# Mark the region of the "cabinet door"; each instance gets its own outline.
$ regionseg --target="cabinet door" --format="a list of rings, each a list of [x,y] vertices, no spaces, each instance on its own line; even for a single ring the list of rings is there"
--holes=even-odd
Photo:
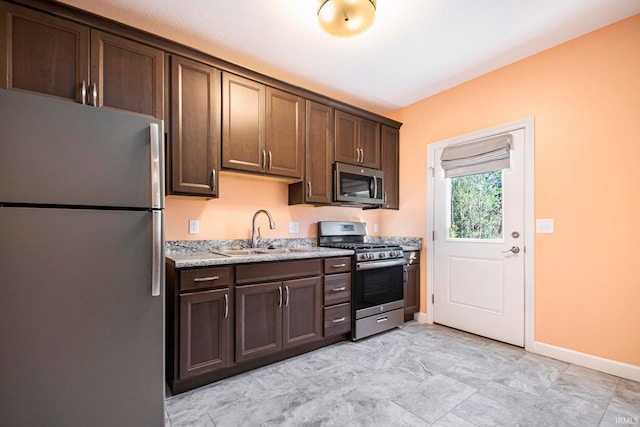
[[[94,97],[92,86],[92,102],[96,106],[137,113],[163,120],[163,108],[164,54],[160,50],[113,35],[95,30],[91,30],[91,74],[92,84],[96,84],[97,101]]]
[[[171,182],[170,193],[201,195],[213,197],[218,197],[218,179],[221,121],[220,102],[220,71],[212,67],[174,55],[171,59],[171,160],[170,164]]]
[[[378,169],[380,168],[380,124],[371,120],[363,119],[359,119],[359,133],[360,161],[360,165]]]
[[[409,320],[413,318],[413,314],[419,311],[419,304],[420,268],[419,264],[405,266],[405,293],[404,297],[405,305],[405,320]]]
[[[335,110],[335,161],[353,164],[359,164],[360,152],[358,136],[359,128],[359,118],[339,110]]]
[[[63,98],[82,103],[82,82],[88,85],[89,73],[89,28],[78,24],[5,3],[0,3],[0,17],[2,24],[0,28],[0,87],[4,88],[25,90]]]
[[[236,286],[236,348],[235,353],[237,362],[243,361],[277,352],[282,349],[282,318],[283,290],[280,282],[274,282],[261,284]]]
[[[283,282],[284,291],[283,342],[283,348],[288,348],[317,340],[322,338],[322,328],[323,292],[322,281],[321,277],[306,278]]]
[[[232,304],[231,295],[228,288],[224,289],[207,291],[180,295],[180,339],[179,362],[179,378],[183,379],[230,366],[230,321]]]
[[[222,97],[223,111],[222,162],[223,167],[233,169],[254,172],[263,172],[267,162],[267,155],[265,145],[265,86],[251,80],[224,72],[222,78],[223,82]]]
[[[305,171],[306,181],[304,190],[306,202],[317,203],[332,203],[332,175],[333,153],[334,127],[333,109],[328,106],[310,101],[306,101],[306,142]]]
[[[303,173],[303,167],[304,147],[303,143],[305,123],[304,108],[304,99],[295,95],[275,89],[266,87],[266,127],[267,173],[275,175],[291,177],[302,179]]]
[[[381,165],[384,172],[384,203],[383,207],[387,209],[399,209],[399,130],[382,124],[381,135]]]

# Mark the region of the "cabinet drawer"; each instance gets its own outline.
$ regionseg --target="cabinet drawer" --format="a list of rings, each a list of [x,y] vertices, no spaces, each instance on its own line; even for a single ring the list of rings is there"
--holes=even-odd
[[[347,272],[351,271],[351,257],[338,257],[334,258],[330,258],[324,259],[324,274],[331,274],[338,273]]]
[[[342,273],[340,274],[326,275],[324,279],[324,306],[348,302],[350,302],[351,292],[351,273]]]
[[[236,266],[236,284],[248,284],[260,282],[264,282],[320,275],[322,266],[320,259],[309,259],[307,260],[283,261],[266,262],[262,263],[241,265]]]
[[[215,268],[206,268],[180,271],[180,291],[190,291],[199,289],[229,286],[232,280],[231,279],[230,267],[219,267]]]
[[[342,304],[324,308],[324,336],[327,337],[334,335],[343,334],[351,331],[351,311],[349,302],[344,304]]]

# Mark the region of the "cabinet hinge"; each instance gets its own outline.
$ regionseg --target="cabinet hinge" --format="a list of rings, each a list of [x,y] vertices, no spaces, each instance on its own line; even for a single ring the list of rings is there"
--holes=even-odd
[[[432,241],[435,241],[436,239],[436,232],[434,229],[432,232]]]
[[[435,297],[433,293],[432,295],[432,304],[436,303],[435,302]]]
[[[431,174],[432,177],[435,177],[435,168],[433,167],[429,167]]]

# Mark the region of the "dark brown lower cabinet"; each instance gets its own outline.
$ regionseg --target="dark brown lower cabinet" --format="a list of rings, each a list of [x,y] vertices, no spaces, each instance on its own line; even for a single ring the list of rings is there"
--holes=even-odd
[[[282,310],[281,306],[282,294],[282,282],[273,282],[236,287],[236,361],[241,361],[270,354],[279,351],[282,347]]]
[[[322,339],[322,278],[318,276],[281,282],[273,282],[240,286],[236,286],[236,363],[267,355],[317,340]]]
[[[230,333],[230,320],[233,305],[232,296],[228,288],[184,294],[180,295],[180,340],[179,379],[185,379],[230,366],[231,362]]]
[[[405,321],[412,320],[414,313],[419,312],[419,298],[420,276],[420,264],[411,264],[404,267],[405,272],[404,293],[405,309],[404,307]]]
[[[317,340],[322,339],[322,309],[323,289],[321,277],[306,278],[288,281],[283,283],[284,288],[283,321],[283,348],[289,348]]]

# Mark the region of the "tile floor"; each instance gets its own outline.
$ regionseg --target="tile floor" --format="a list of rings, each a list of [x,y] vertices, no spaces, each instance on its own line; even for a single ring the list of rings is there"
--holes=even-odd
[[[409,322],[398,329],[354,343],[344,342],[166,399],[166,426],[431,426],[626,426],[640,425],[640,383],[624,379],[526,352],[522,349],[441,326]]]

